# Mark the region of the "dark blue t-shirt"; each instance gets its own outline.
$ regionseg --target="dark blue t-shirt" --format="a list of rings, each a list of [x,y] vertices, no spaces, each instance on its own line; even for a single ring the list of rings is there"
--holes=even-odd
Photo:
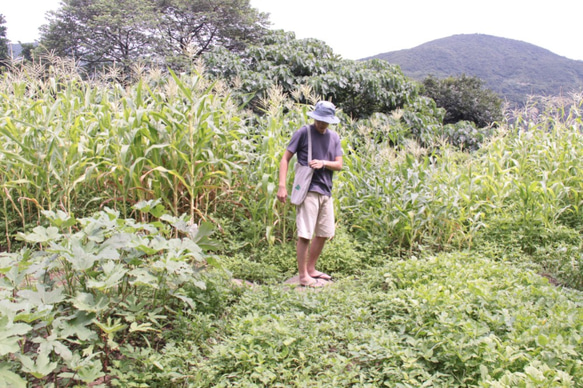
[[[328,128],[324,134],[319,133],[313,124],[304,126],[294,133],[288,145],[287,150],[293,154],[297,154],[298,163],[304,166],[308,166],[308,128],[311,132],[312,152],[312,159],[331,161],[335,161],[336,157],[342,156],[342,152],[339,135]],[[315,169],[309,190],[328,196],[331,196],[332,189],[333,171],[328,169],[323,168],[321,169]]]

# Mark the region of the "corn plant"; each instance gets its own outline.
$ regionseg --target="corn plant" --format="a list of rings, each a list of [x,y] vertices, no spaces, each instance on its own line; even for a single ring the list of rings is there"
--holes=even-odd
[[[92,160],[85,156],[86,146],[90,137],[85,126],[92,116],[87,111],[94,93],[88,85],[74,80],[61,79],[56,75],[45,81],[33,79],[28,86],[31,91],[25,94],[20,87],[21,79],[14,79],[11,83],[4,81],[3,86],[7,88],[6,100],[2,106],[3,118],[0,122],[0,133],[3,139],[0,151],[0,168],[4,177],[2,184],[5,214],[8,208],[19,215],[21,226],[25,227],[31,220],[40,218],[40,211],[60,208],[70,212],[76,205],[77,195],[84,190],[80,189],[84,185],[87,171],[91,169]]]
[[[12,237],[9,231],[18,227],[12,220],[17,216],[21,228],[38,223],[41,211],[61,209],[69,213],[85,213],[98,206],[110,206],[128,215],[132,205],[142,200],[158,198],[175,214],[188,212],[192,219],[206,219],[221,201],[230,202],[230,190],[244,155],[238,152],[236,143],[243,138],[245,121],[225,95],[198,75],[181,79],[175,76],[157,79],[155,74],[131,87],[125,88],[118,84],[87,83],[57,75],[46,80],[36,79],[31,87],[34,93],[27,93],[20,78],[2,83],[7,97],[1,106],[4,113],[0,122],[0,134],[3,140],[0,152],[0,170],[2,174],[2,210],[6,220],[5,227],[8,246]]]

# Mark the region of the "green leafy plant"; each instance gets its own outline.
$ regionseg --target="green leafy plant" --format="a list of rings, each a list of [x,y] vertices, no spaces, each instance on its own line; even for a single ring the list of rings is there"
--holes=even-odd
[[[198,386],[266,385],[315,386],[393,385],[414,386],[430,385],[455,387],[496,385],[505,386],[527,384],[535,377],[541,384],[550,386],[559,381],[574,387],[583,381],[583,370],[578,355],[583,345],[577,331],[581,322],[580,293],[560,290],[531,270],[470,254],[455,253],[423,258],[411,258],[390,262],[360,273],[358,281],[346,278],[320,291],[290,291],[278,285],[251,289],[230,309],[228,326],[221,341],[199,356],[196,371],[189,381]]]
[[[202,250],[211,246],[208,225],[189,225],[184,218],[161,214],[157,201],[137,204],[136,210],[160,217],[158,222],[146,223],[120,218],[119,213],[108,208],[91,217],[77,220],[62,212],[43,212],[52,225],[47,227],[39,226],[30,233],[19,236],[31,246],[13,254],[2,254],[2,278],[1,291],[6,302],[0,310],[0,321],[3,327],[2,361],[6,372],[3,376],[19,382],[46,381],[58,385],[76,382],[90,383],[111,377],[110,372],[124,347],[154,349],[164,344],[162,333],[177,310],[187,314],[197,310],[196,301],[191,296],[193,289],[205,290],[206,283],[202,275],[209,263],[216,265],[215,261]]]

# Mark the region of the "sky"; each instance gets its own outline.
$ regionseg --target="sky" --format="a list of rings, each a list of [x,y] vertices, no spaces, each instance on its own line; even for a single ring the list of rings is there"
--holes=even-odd
[[[360,59],[382,53],[411,48],[430,41],[458,34],[485,34],[527,42],[549,50],[556,54],[572,59],[583,60],[583,46],[581,40],[583,0],[397,0],[250,0],[251,6],[259,10],[270,14],[271,28],[295,32],[297,38],[315,38],[323,41],[345,59]],[[61,0],[0,0],[0,14],[5,15],[8,39],[14,43],[20,42],[27,43],[39,39],[38,27],[46,23],[46,11],[58,9]]]

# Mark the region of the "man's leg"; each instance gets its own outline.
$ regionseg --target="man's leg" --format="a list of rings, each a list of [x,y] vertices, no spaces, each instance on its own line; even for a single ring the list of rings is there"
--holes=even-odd
[[[320,272],[316,271],[315,267],[316,267],[317,262],[325,244],[328,239],[329,238],[317,236],[313,238],[309,247],[307,263],[307,273],[311,276],[316,276],[320,275]]]
[[[299,276],[299,283],[303,285],[308,285],[314,283],[314,279],[309,276],[308,271],[308,255],[310,244],[310,240],[298,236],[297,247],[297,257]]]
[[[319,211],[319,194],[309,192],[303,204],[296,208],[297,214],[296,219],[298,234],[297,247],[296,245],[299,277],[299,284],[304,285],[317,286],[322,285],[317,279],[313,279],[309,274],[308,269],[310,246],[313,242],[312,238],[315,229]]]
[[[308,262],[307,265],[308,273],[311,277],[325,280],[329,280],[331,279],[330,275],[325,274],[316,270],[316,265],[325,244],[327,240],[333,237],[335,233],[335,222],[333,201],[330,197],[322,196],[320,198],[320,207],[318,212],[318,216],[315,229],[315,236],[312,240],[309,250]]]

